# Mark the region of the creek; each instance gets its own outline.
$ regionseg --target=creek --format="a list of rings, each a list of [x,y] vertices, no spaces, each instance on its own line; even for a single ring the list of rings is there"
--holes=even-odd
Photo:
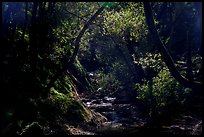
[[[104,123],[103,121],[102,126],[101,126],[97,128],[96,129],[95,133],[99,135],[121,135],[142,134],[160,134],[165,135],[169,134],[176,135],[191,135],[193,134],[198,135],[202,133],[202,118],[199,117],[195,118],[187,114],[182,114],[177,117],[172,123],[168,125],[164,125],[160,128],[155,128],[151,129],[146,127],[147,122],[147,118],[142,115],[141,111],[138,107],[138,104],[131,102],[126,101],[126,102],[117,100],[116,97],[108,96],[109,95],[102,96],[98,94],[93,95],[95,96],[81,98],[86,107],[90,108],[92,110],[101,114],[107,118],[107,119]]]
[[[116,97],[106,96],[102,97],[97,95],[93,97],[88,99],[89,98],[83,98],[83,100],[82,100],[87,107],[101,114],[107,118],[107,121],[103,123],[101,127],[97,129],[96,133],[98,134],[107,135],[111,134],[112,135],[118,135],[125,134],[133,132],[136,132],[136,128],[137,129],[144,126],[145,122],[145,118],[143,118],[141,114],[138,109],[138,108],[135,104],[126,102],[127,103],[121,102],[116,100]]]

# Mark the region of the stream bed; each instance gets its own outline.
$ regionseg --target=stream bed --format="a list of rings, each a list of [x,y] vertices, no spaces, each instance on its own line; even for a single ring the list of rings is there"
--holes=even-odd
[[[105,96],[102,98],[100,98],[96,96],[97,97],[95,97],[91,99],[84,99],[82,100],[87,107],[101,114],[107,118],[107,121],[101,124],[103,125],[99,127],[101,128],[97,128],[96,134],[109,135],[121,135],[128,134],[136,132],[138,128],[143,127],[144,127],[145,121],[145,119],[141,117],[141,115],[139,112],[138,107],[134,104],[128,103],[124,103],[116,102],[116,98],[115,97]]]
[[[85,106],[101,114],[107,118],[107,122],[106,120],[100,127],[96,128],[96,129],[95,133],[99,135],[119,135],[140,134],[151,134],[174,135],[198,135],[202,134],[202,118],[192,118],[194,117],[184,115],[178,116],[178,118],[173,121],[174,124],[163,126],[160,128],[155,128],[151,129],[146,127],[147,121],[146,123],[147,119],[141,114],[139,109],[136,104],[129,102],[122,102],[118,101],[115,97],[107,96],[103,96],[103,97],[95,95],[96,96],[87,98],[82,98],[82,100]]]

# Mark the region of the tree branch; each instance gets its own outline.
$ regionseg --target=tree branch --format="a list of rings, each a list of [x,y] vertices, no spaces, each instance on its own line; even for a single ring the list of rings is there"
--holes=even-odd
[[[76,14],[69,11],[65,9],[66,11],[67,12],[72,15],[81,19],[82,19],[82,20],[87,22],[87,20],[80,16],[76,15]]]
[[[70,59],[68,64],[73,64],[77,55],[79,49],[80,43],[79,45],[82,36],[83,36],[85,32],[88,28],[98,15],[102,12],[104,8],[102,7],[99,9],[98,10],[88,21],[84,26],[77,37],[75,41],[75,47],[73,55]]]

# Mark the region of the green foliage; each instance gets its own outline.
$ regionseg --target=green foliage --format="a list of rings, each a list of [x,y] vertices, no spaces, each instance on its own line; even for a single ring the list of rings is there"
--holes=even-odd
[[[163,69],[163,68],[165,65],[161,58],[161,54],[157,53],[153,53],[155,54],[148,52],[144,55],[145,56],[139,58],[139,59],[138,61],[135,57],[134,61],[135,59],[134,63],[140,64],[144,67],[152,69],[157,72],[158,72]]]
[[[130,3],[130,5],[132,5],[127,8],[123,8],[119,11],[108,11],[104,13],[104,27],[107,31],[107,34],[123,34],[124,32],[127,28],[131,28],[131,36],[134,36],[136,39],[136,41],[140,41],[138,40],[143,36],[147,34],[147,29],[145,23],[145,19],[143,5],[142,7],[141,3]],[[137,10],[134,9],[138,8],[137,9]]]
[[[59,26],[59,27],[52,30],[53,32],[54,37],[55,35],[55,42],[51,44],[53,44],[51,55],[50,53],[49,56],[50,60],[51,60],[56,64],[60,64],[60,63],[62,59],[65,55],[66,53],[70,53],[69,54],[68,58],[73,52],[73,42],[74,36],[73,36],[69,33],[67,32],[71,32],[71,28],[68,26],[71,26],[65,23],[62,23],[62,26]]]
[[[185,97],[190,90],[182,88],[171,76],[163,63],[159,54],[146,53],[147,51],[141,52],[140,46],[144,48],[152,47],[155,40],[150,38],[145,21],[143,4],[139,2],[61,2],[2,2],[2,35],[3,41],[1,53],[3,69],[1,79],[2,85],[2,89],[6,89],[5,95],[2,95],[1,103],[2,114],[0,132],[4,134],[16,134],[18,130],[20,135],[32,135],[36,133],[41,133],[42,126],[37,121],[52,118],[58,115],[62,115],[70,120],[85,121],[89,120],[89,112],[78,99],[74,92],[79,91],[85,91],[85,87],[89,87],[89,82],[85,71],[89,69],[95,75],[92,80],[95,90],[102,88],[99,92],[102,91],[108,93],[121,90],[121,87],[131,92],[130,84],[134,79],[133,72],[134,65],[130,60],[124,36],[127,30],[130,29],[130,40],[134,37],[139,44],[138,48],[141,55],[139,60],[135,57],[135,62],[160,74],[153,78],[152,92],[156,102],[156,109],[158,114],[162,113],[166,110],[180,104],[185,101]],[[181,58],[177,53],[183,50],[185,53],[187,49],[180,45],[189,45],[185,43],[190,41],[191,45],[200,45],[200,38],[201,24],[199,25],[200,18],[198,12],[193,3],[172,3],[152,3],[155,16],[155,22],[163,43],[169,47],[176,51],[173,58],[178,56],[177,67],[182,74],[185,74],[185,57]],[[80,40],[80,49],[74,64],[69,69],[69,75],[60,76],[51,89],[48,98],[44,100],[42,99],[43,91],[47,91],[47,86],[50,81],[68,61],[73,53],[75,40],[84,25],[101,6],[106,8],[89,27]],[[144,80],[143,84],[137,84],[138,98],[142,101],[146,102],[147,106],[151,106],[150,93],[151,88],[149,82]],[[200,71],[202,63],[202,57],[196,54],[198,46],[192,46],[192,63],[193,72],[196,80],[201,80]],[[161,8],[163,4],[167,4],[165,12],[161,12]],[[188,41],[186,39],[186,31],[189,31]],[[83,59],[84,65],[79,64]],[[35,12],[35,5],[38,7]],[[83,69],[86,64],[87,68]],[[24,14],[27,10],[27,15]],[[176,19],[174,22],[174,15]]]
[[[155,103],[157,115],[161,115],[162,114],[169,109],[175,109],[181,105],[185,102],[186,95],[190,92],[190,89],[186,89],[179,84],[170,74],[168,70],[169,69],[164,68],[166,69],[161,70],[157,76],[153,78],[152,85],[152,95],[155,100]],[[136,84],[136,90],[138,93],[138,94],[137,98],[146,103],[146,105],[150,107],[151,105],[151,96],[149,90],[150,89],[149,85],[149,81],[144,80],[142,84]]]
[[[99,71],[96,73],[97,77],[98,78],[94,79],[93,83],[97,84],[95,85],[95,89],[96,88],[98,92],[113,93],[117,91],[120,87],[119,85],[121,84],[119,80],[116,79],[116,77],[115,73],[111,73],[111,72],[106,74],[102,71]]]

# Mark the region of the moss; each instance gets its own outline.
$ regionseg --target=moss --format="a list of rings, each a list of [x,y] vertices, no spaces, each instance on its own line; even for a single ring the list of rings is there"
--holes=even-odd
[[[67,77],[69,76],[63,75],[60,79],[55,82],[54,87],[56,89],[60,92],[66,94],[71,94],[71,93],[73,90],[73,85],[72,87],[73,84],[70,79],[70,78]]]
[[[82,104],[79,100],[73,100],[71,104],[69,104],[69,106],[67,108],[67,112],[66,116],[67,116],[71,119],[69,120],[79,121],[83,121],[88,122],[89,120],[89,115],[88,111]]]
[[[51,87],[51,92],[49,100],[49,103],[56,108],[63,114],[66,114],[67,110],[67,106],[72,103],[73,98],[71,94],[68,94],[66,95],[57,91],[56,89],[52,88]]]
[[[50,91],[49,104],[57,110],[57,112],[58,112],[66,116],[67,119],[77,121],[88,121],[90,116],[88,110],[85,108],[80,100],[78,100],[74,93],[78,88],[77,85],[75,85],[71,78],[68,77],[70,76],[64,75],[61,77],[55,82],[54,87],[52,87]],[[80,65],[79,67],[83,69],[82,65],[81,67]],[[83,70],[78,70],[81,71]]]
[[[75,67],[79,74],[83,74],[84,73],[84,69],[82,65],[80,63],[78,59],[77,58],[74,64]]]
[[[84,119],[87,123],[90,119],[89,112],[88,111],[84,106],[83,104],[82,106],[82,102],[78,100],[78,102],[80,107],[80,111],[83,121]]]
[[[87,90],[88,91],[93,92],[93,88],[90,83],[91,82],[87,79],[87,75],[85,70],[84,69],[84,68],[79,61],[77,57],[76,60],[74,63],[73,68],[76,72],[75,73],[75,77],[76,77],[78,82],[81,83],[82,87],[83,90]]]
[[[52,88],[51,87],[51,92],[49,100],[49,104],[55,108],[60,112],[68,118],[66,119],[77,121],[89,121],[89,115],[88,111],[83,105],[81,101],[76,99],[72,94],[66,95],[57,91],[56,89]]]

